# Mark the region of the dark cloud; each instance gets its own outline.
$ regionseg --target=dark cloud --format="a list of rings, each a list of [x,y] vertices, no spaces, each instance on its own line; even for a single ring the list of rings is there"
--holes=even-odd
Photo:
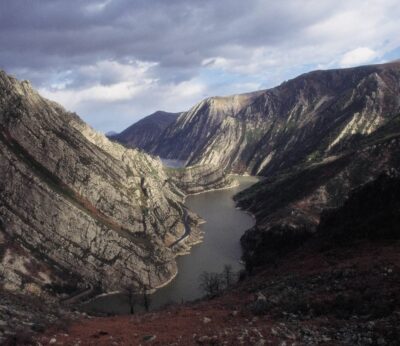
[[[244,49],[255,46],[273,44],[301,34],[302,28],[309,23],[328,14],[332,5],[319,5],[313,1],[315,8],[311,11],[307,11],[300,6],[298,1],[283,1],[285,7],[274,1],[233,1],[227,0],[211,1],[163,0],[159,1],[117,0],[110,1],[18,0],[8,1],[2,0],[0,11],[0,43],[2,47],[1,62],[6,67],[29,67],[42,69],[53,68],[68,68],[102,59],[114,59],[121,60],[129,58],[159,62],[161,67],[173,67],[186,68],[198,65],[205,58],[223,53],[225,47],[238,45]]]
[[[341,56],[346,54],[346,61],[366,61],[364,54],[368,53],[369,59],[380,59],[387,52],[400,45],[398,19],[400,12],[397,0],[374,0],[366,2],[361,0],[281,0],[67,0],[0,0],[0,67],[24,79],[31,79],[36,86],[48,91],[50,96],[59,97],[61,101],[73,99],[71,94],[49,92],[59,89],[86,95],[81,104],[64,102],[82,112],[122,112],[127,117],[130,99],[133,114],[153,111],[152,107],[163,108],[161,103],[171,96],[169,90],[181,90],[188,85],[199,93],[188,93],[183,96],[184,102],[177,99],[176,111],[186,107],[197,98],[216,92],[229,93],[241,87],[237,76],[241,76],[243,85],[265,87],[291,76],[305,66],[326,67],[340,65]],[[129,91],[121,102],[98,109],[99,95],[108,94],[98,86],[109,86],[118,91],[125,86]],[[156,105],[146,93],[150,91],[160,96]],[[235,80],[235,86],[220,87],[226,81]],[[213,70],[220,80],[212,80]],[[138,67],[141,62],[155,64]],[[142,90],[137,90],[140,84],[146,85]]]

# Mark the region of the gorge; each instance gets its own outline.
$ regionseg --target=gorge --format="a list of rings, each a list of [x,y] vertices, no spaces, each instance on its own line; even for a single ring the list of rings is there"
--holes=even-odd
[[[256,177],[247,177],[235,176],[235,180],[239,181],[240,185],[232,188],[206,192],[188,196],[184,204],[206,222],[199,227],[204,231],[204,238],[201,243],[192,248],[187,256],[177,258],[178,270],[178,276],[168,285],[158,290],[150,296],[151,302],[151,309],[158,309],[168,304],[175,304],[198,299],[204,296],[204,292],[199,287],[199,279],[202,272],[217,273],[222,272],[224,265],[230,265],[235,276],[244,267],[240,263],[242,253],[239,240],[243,233],[254,225],[255,221],[252,216],[235,208],[233,196],[258,181]],[[130,314],[129,298],[126,293],[103,296],[95,299],[84,305],[85,310],[94,313]],[[141,304],[137,303],[136,309],[141,309]]]
[[[400,62],[354,68],[310,72],[271,89],[233,96],[207,98],[186,112],[176,114],[157,112],[109,139],[93,130],[76,115],[39,95],[27,81],[20,82],[4,72],[0,72],[0,173],[3,178],[0,183],[0,271],[3,296],[13,302],[0,307],[0,320],[5,320],[11,305],[15,316],[27,315],[10,319],[5,325],[33,323],[39,314],[25,313],[36,309],[28,304],[16,304],[21,296],[47,300],[56,310],[62,300],[89,287],[93,294],[131,289],[149,292],[163,287],[153,295],[154,307],[158,308],[171,301],[190,300],[200,298],[197,279],[201,271],[219,271],[224,264],[230,264],[238,271],[242,247],[249,278],[239,289],[240,294],[250,299],[248,292],[265,291],[265,282],[278,282],[258,276],[251,278],[253,271],[273,270],[279,261],[284,262],[299,251],[301,259],[316,256],[326,248],[337,251],[335,242],[325,244],[331,233],[340,238],[357,228],[362,243],[371,241],[359,230],[364,226],[336,224],[331,215],[344,215],[341,220],[352,219],[341,208],[347,203],[355,204],[354,214],[365,215],[367,208],[356,194],[364,188],[369,199],[387,200],[390,189],[385,184],[396,186],[400,168]],[[124,296],[106,296],[89,303],[94,311],[128,313]],[[181,161],[183,167],[165,167],[159,157]],[[243,319],[253,312],[251,302],[243,304]],[[254,177],[233,177],[232,173],[263,177],[256,183]],[[389,198],[391,209],[396,214],[397,204]],[[395,240],[399,234],[391,229],[388,233]],[[311,317],[316,311],[301,306]],[[282,291],[292,286],[289,278]],[[389,217],[380,211],[379,220]],[[388,298],[384,304],[399,303]],[[236,178],[243,183],[234,188]],[[286,295],[281,304],[291,301]],[[201,226],[201,216],[208,222]],[[254,214],[254,220],[243,211]],[[347,231],[336,233],[341,227]]]
[[[400,169],[399,160],[400,72],[400,61],[390,63],[344,69],[314,71],[301,75],[274,88],[245,94],[207,98],[182,114],[164,130],[158,139],[146,141],[146,150],[164,157],[184,160],[187,165],[216,164],[228,172],[254,174],[266,177],[262,182],[239,194],[236,199],[240,206],[256,215],[257,224],[243,236],[242,243],[246,260],[262,264],[286,247],[283,243],[293,244],[293,248],[315,233],[323,209],[338,207],[344,202],[353,189],[375,179],[382,173]]]
[[[21,82],[1,71],[0,76],[0,175],[0,270],[2,295],[13,294],[33,295],[54,303],[74,292],[89,286],[100,292],[120,290],[127,286],[151,290],[166,284],[177,274],[175,257],[179,254],[188,252],[192,244],[196,243],[203,237],[198,225],[200,218],[185,207],[183,201],[186,190],[193,191],[192,177],[196,178],[197,192],[212,188],[223,187],[232,183],[222,170],[212,166],[180,169],[176,177],[163,166],[160,160],[134,149],[129,149],[108,140],[85,124],[77,115],[66,111],[59,105],[40,96],[27,81]],[[185,234],[189,227],[191,233],[175,246],[171,246]]]

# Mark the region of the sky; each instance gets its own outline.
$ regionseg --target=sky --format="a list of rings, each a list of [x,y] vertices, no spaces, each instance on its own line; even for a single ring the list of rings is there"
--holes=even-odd
[[[400,58],[400,0],[148,0],[0,0],[0,68],[22,80],[28,80],[46,97],[62,104],[65,108],[78,114],[93,127],[103,132],[122,130],[141,118],[158,110],[175,112],[187,110],[202,99],[210,96],[235,94],[273,87],[302,73],[317,69],[340,68],[390,61]]]

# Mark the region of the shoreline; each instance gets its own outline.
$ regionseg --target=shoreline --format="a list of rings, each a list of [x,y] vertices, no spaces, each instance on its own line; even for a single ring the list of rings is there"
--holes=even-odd
[[[225,187],[213,189],[208,190],[189,194],[185,194],[183,198],[183,203],[185,203],[187,197],[197,195],[203,194],[211,192],[231,189],[240,186],[240,181],[236,180],[233,184]],[[89,303],[99,298],[115,295],[122,294],[125,292],[121,291],[116,290],[118,291],[105,292],[95,296],[86,301],[79,304],[81,306]],[[178,266],[176,272],[172,275],[170,279],[166,281],[162,284],[149,290],[149,294],[153,294],[158,290],[170,284],[177,276],[179,271]],[[204,241],[202,239],[192,244],[191,244],[190,248],[187,253],[180,253],[182,254],[177,253],[176,257],[190,255],[190,251],[192,246],[200,244]],[[245,213],[249,215],[256,221],[255,215],[250,212],[239,207],[235,206],[235,209],[240,210]],[[245,175],[233,174],[229,174],[229,176],[246,177],[254,177],[258,178],[258,176]],[[201,218],[201,220],[198,224],[198,226],[206,223],[207,221]],[[190,237],[190,233],[184,238],[180,240],[183,241]],[[255,181],[254,184],[255,184],[259,181]],[[180,244],[178,243],[173,246]]]
[[[187,202],[186,201],[186,198],[190,196],[198,195],[207,193],[211,192],[224,190],[231,189],[235,187],[240,186],[240,182],[236,181],[237,182],[233,184],[225,187],[220,188],[216,188],[203,191],[193,193],[185,194],[183,198],[183,203]]]
[[[124,294],[124,290],[116,290],[114,291],[101,293],[93,297],[88,300],[83,301],[77,305],[83,306],[99,298],[116,295],[120,294]],[[178,267],[176,271],[172,277],[162,284],[147,291],[150,295],[155,293],[157,290],[162,288],[166,286],[172,282],[176,277],[178,274]]]

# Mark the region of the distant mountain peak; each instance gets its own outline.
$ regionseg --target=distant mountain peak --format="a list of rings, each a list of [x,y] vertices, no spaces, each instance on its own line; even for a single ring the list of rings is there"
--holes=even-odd
[[[151,151],[152,144],[164,130],[174,122],[183,113],[173,113],[159,110],[149,115],[138,121],[117,135],[111,135],[112,139],[117,141],[127,146],[139,148]]]

